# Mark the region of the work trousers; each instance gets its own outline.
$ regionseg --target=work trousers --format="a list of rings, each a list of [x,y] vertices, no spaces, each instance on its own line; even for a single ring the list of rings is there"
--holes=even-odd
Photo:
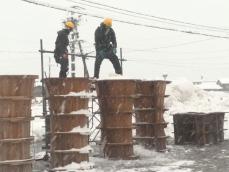
[[[67,77],[67,73],[69,69],[69,62],[68,57],[62,57],[60,60],[60,65],[61,65],[59,74],[59,78],[66,78]]]
[[[100,67],[102,63],[102,62],[105,58],[110,60],[113,65],[116,74],[122,74],[122,71],[120,63],[116,54],[111,50],[107,51],[108,50],[100,50],[96,52],[96,58],[94,68],[94,76],[95,78],[99,78]]]

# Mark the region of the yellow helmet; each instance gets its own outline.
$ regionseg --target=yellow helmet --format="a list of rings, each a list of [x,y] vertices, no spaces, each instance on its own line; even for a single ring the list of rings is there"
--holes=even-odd
[[[65,26],[68,28],[73,29],[75,25],[74,24],[72,21],[67,21],[66,23],[65,21]]]
[[[110,27],[112,26],[112,19],[110,18],[105,18],[103,22],[104,25]]]

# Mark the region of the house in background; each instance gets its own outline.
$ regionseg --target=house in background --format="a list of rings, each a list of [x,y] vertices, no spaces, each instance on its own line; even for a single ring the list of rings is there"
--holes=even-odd
[[[200,88],[207,91],[223,91],[223,89],[219,84],[218,86],[217,82],[213,81],[202,81],[198,82],[194,82],[193,84],[199,88]]]
[[[224,79],[219,79],[217,82],[217,83],[221,88],[222,86],[223,91],[229,91],[229,78],[222,78]]]

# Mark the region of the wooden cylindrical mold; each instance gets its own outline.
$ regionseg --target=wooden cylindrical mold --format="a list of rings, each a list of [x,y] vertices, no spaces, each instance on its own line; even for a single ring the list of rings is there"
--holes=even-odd
[[[39,77],[35,75],[0,75],[0,97],[2,97],[7,96],[5,97],[15,96],[32,97],[32,93],[35,80],[36,79]]]
[[[39,76],[31,75],[2,75],[0,78],[0,153],[0,172],[32,172],[32,161],[30,155],[30,143],[32,139],[30,136],[30,121],[32,120],[31,115],[31,101],[34,84],[35,80]]]
[[[164,129],[167,125],[165,121],[163,116],[164,112],[164,101],[166,85],[170,82],[164,81],[139,81],[141,80],[137,81],[136,90],[136,98],[134,102],[135,111],[136,119],[136,137],[137,142],[142,144],[146,147],[148,148],[152,148],[156,147],[157,151],[161,151],[165,150],[166,140]]]
[[[104,155],[111,159],[131,159],[134,157],[133,150],[132,125],[133,98],[135,95],[136,84],[135,80],[99,80],[96,84],[96,89],[99,101],[99,105],[101,113],[101,140],[103,147]]]
[[[88,121],[88,117],[84,114],[78,114],[80,110],[84,109],[88,109],[89,98],[70,94],[68,94],[72,92],[77,93],[83,91],[88,92],[89,88],[89,80],[85,78],[67,78],[63,79],[57,78],[49,78],[45,79],[45,83],[48,93],[49,106],[51,115],[50,121],[51,137],[51,166],[54,170],[57,167],[64,166],[72,163],[73,162],[79,163],[83,161],[89,161],[89,153],[82,153],[78,150],[80,150],[88,145],[88,134],[90,133],[84,132],[74,131],[75,128],[86,128]]]
[[[65,95],[71,93],[69,92],[74,92],[89,91],[90,86],[89,85],[90,82],[89,79],[85,78],[48,78],[44,80],[49,96],[58,95]]]
[[[216,144],[223,141],[224,139],[224,112],[201,113],[190,112],[191,113],[178,114],[174,114],[173,116],[174,124],[174,128],[175,144],[194,144],[199,145],[212,144]]]

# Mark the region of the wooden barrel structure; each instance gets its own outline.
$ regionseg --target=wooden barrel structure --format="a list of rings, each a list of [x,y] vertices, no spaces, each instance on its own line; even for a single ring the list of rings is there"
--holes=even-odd
[[[136,158],[134,155],[133,150],[132,127],[133,100],[133,97],[135,93],[136,84],[135,80],[100,80],[96,82],[96,88],[101,116],[101,141],[102,147],[105,157],[112,159],[132,159]]]
[[[48,98],[51,117],[50,119],[51,139],[50,145],[51,147],[51,168],[55,169],[57,167],[63,166],[73,163],[71,162],[79,163],[83,161],[89,161],[89,152],[81,151],[83,149],[88,146],[89,142],[88,141],[89,129],[86,131],[79,131],[83,128],[87,128],[88,120],[87,114],[79,113],[79,110],[88,109],[89,98],[80,96],[79,92],[83,91],[88,92],[89,90],[89,80],[85,78],[67,78],[63,79],[57,78],[49,78],[45,79],[45,83],[49,97]],[[68,93],[79,93],[79,95],[73,95]]]
[[[174,124],[174,128],[175,144],[182,145],[186,144],[199,145],[212,144],[216,144],[221,142],[224,141],[224,117],[225,113],[223,112],[200,113],[198,113],[200,112],[190,112],[186,113],[178,113],[173,115]]]
[[[39,76],[31,75],[1,75],[0,78],[0,172],[32,172],[32,163],[33,161],[30,154],[30,144],[33,139],[30,135],[30,122],[33,118],[31,116],[31,105],[32,93],[34,85],[35,80]]]
[[[139,80],[136,84],[136,95],[137,95],[134,103],[135,111],[136,123],[134,124],[136,127],[136,136],[133,138],[135,139],[137,143],[139,143],[143,144],[146,148],[156,148],[156,150],[162,152],[166,150],[166,137],[164,129],[164,128],[168,126],[163,117],[163,114],[165,110],[164,107],[164,101],[166,85],[170,82],[166,81],[143,81]]]

